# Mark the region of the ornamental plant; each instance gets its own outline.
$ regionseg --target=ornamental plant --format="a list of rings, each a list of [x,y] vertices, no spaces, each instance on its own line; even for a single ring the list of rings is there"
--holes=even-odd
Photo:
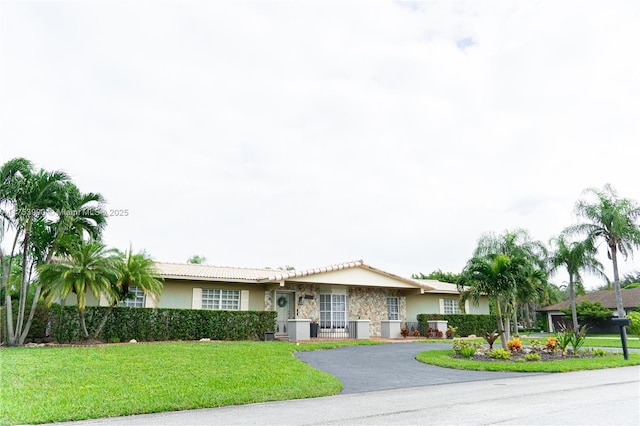
[[[530,353],[525,355],[525,359],[528,361],[540,361],[541,359],[540,355],[536,353]]]
[[[419,337],[420,335],[420,334],[419,330],[415,329],[417,330],[414,330],[413,334],[415,337]]]
[[[550,352],[555,352],[557,349],[558,343],[556,338],[554,337],[549,337],[546,342],[545,345],[545,349]]]
[[[498,348],[489,352],[488,354],[491,358],[498,359],[510,359],[511,357],[511,352],[502,348]]]
[[[534,339],[530,341],[530,345],[531,349],[536,350],[540,350],[542,349],[542,345],[540,341],[535,339]]]
[[[481,342],[477,342],[459,339],[454,339],[453,345],[453,349],[456,354],[460,354],[461,356],[463,348],[473,348],[474,352],[482,346]]]
[[[406,328],[401,328],[400,332],[403,337],[405,338],[410,335],[408,334],[410,333],[408,329]]]
[[[522,350],[523,348],[520,338],[514,337],[507,342],[507,348],[514,353]]]
[[[470,358],[471,357],[475,354],[476,350],[474,347],[471,347],[467,346],[461,348],[459,354],[460,352],[460,355],[466,358]]]

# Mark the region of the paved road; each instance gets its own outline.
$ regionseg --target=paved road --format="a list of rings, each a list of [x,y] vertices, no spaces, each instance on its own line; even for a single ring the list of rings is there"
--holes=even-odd
[[[516,373],[455,370],[442,368],[418,362],[414,358],[419,352],[431,349],[451,349],[451,343],[444,344],[407,342],[367,346],[353,346],[327,350],[300,352],[296,353],[296,357],[318,369],[330,373],[339,379],[343,385],[342,394],[443,384],[528,376],[533,373]]]

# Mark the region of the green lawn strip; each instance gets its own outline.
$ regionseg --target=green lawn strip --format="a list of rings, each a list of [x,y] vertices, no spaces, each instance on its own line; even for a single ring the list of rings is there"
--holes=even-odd
[[[0,424],[40,423],[221,406],[332,395],[339,392],[343,386],[335,377],[315,369],[295,358],[296,345],[284,342],[223,342],[183,343],[173,343],[80,347],[0,348]]]
[[[587,335],[584,346],[587,347],[609,347],[620,348],[622,347],[620,337],[612,338],[591,337]],[[538,338],[528,338],[522,337],[521,340],[523,344],[530,344],[531,340],[536,340],[541,343],[544,344],[549,337],[555,337],[555,335],[550,334],[546,336]],[[636,337],[627,336],[627,344],[628,348],[636,348],[640,349],[640,340]],[[500,344],[499,340],[493,345]]]
[[[635,365],[640,365],[640,354],[636,353],[631,353],[628,361],[620,354],[610,355],[602,357],[588,358],[574,358],[568,357],[564,360],[550,361],[506,362],[478,361],[466,359],[452,358],[453,350],[430,350],[418,354],[416,359],[425,363],[442,367],[467,370],[490,371],[533,372],[543,372],[550,373],[619,367]]]

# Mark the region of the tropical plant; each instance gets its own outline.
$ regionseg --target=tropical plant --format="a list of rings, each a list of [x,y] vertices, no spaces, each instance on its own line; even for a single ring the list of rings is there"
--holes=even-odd
[[[558,344],[557,338],[553,337],[549,337],[545,343],[545,349],[550,352],[554,352],[557,350]]]
[[[569,276],[569,284],[568,284],[570,299],[573,328],[577,329],[579,325],[576,309],[576,298],[575,283],[582,281],[579,271],[584,270],[593,274],[606,277],[603,271],[603,266],[596,258],[597,249],[594,245],[592,240],[570,242],[564,233],[550,241],[553,251],[549,258],[549,272],[552,273],[556,271],[561,267],[566,268]]]
[[[637,335],[640,339],[640,312],[635,311],[631,311],[627,316],[628,320],[629,318],[631,322],[631,324],[627,327],[631,333]]]
[[[187,261],[187,263],[192,264],[204,264],[207,260],[208,259],[204,256],[198,255],[192,255]]]
[[[3,273],[0,279],[0,289],[4,294],[7,318],[7,344],[12,345],[22,345],[28,333],[42,289],[42,283],[35,272],[36,267],[51,261],[54,255],[66,253],[64,249],[86,236],[99,237],[106,220],[100,206],[103,201],[99,194],[82,194],[65,173],[58,171],[51,172],[35,169],[31,162],[23,158],[16,158],[5,163],[0,169],[0,245],[7,230],[12,230],[14,238],[10,245],[10,251],[5,255],[0,249],[0,263]],[[10,271],[14,271],[15,265],[19,265],[20,273],[18,279],[12,279]],[[11,301],[12,296],[18,300],[15,322]],[[27,299],[32,300],[30,311],[26,309]]]
[[[460,283],[462,278],[462,274],[460,273],[444,272],[439,269],[426,275],[422,273],[412,274],[411,278],[415,279],[428,280],[435,280],[443,282],[456,284]]]
[[[85,339],[89,339],[90,335],[87,329],[84,316],[84,311],[87,301],[87,293],[90,292],[98,301],[101,295],[105,296],[109,302],[113,303],[116,298],[113,289],[116,284],[121,278],[118,264],[120,257],[115,249],[108,249],[101,243],[92,240],[88,242],[81,242],[70,249],[68,256],[55,262],[42,265],[38,268],[40,279],[48,285],[45,295],[45,300],[49,305],[56,299],[66,299],[69,293],[75,293],[77,301],[77,309],[82,333]]]
[[[574,337],[574,333],[572,329],[568,328],[563,325],[560,325],[560,331],[556,335],[556,339],[558,348],[560,348],[563,358],[567,353],[566,349],[572,342]]]
[[[510,359],[511,357],[511,352],[505,349],[501,348],[496,348],[498,349],[491,350],[488,354],[491,358],[498,359]]]
[[[624,198],[619,198],[617,192],[610,184],[605,184],[603,190],[592,188],[586,189],[582,194],[595,197],[595,201],[580,200],[576,203],[575,210],[578,217],[587,221],[568,228],[567,233],[585,235],[593,241],[603,240],[606,244],[608,257],[612,260],[613,270],[613,285],[615,293],[618,317],[623,318],[625,313],[621,291],[618,263],[618,254],[622,255],[625,260],[632,253],[634,248],[640,246],[640,228],[637,222],[640,217],[640,208],[636,201]],[[622,328],[622,334],[626,329]]]
[[[110,293],[110,297],[112,301],[110,307],[106,312],[102,320],[94,332],[93,337],[97,339],[114,307],[120,302],[135,296],[130,290],[134,285],[146,295],[156,301],[160,299],[163,286],[163,280],[152,259],[144,251],[134,254],[131,247],[127,251],[123,252],[118,252],[118,258],[115,264],[118,270],[119,276],[117,281],[111,283]]]
[[[514,327],[517,323],[517,307],[521,303],[533,300],[538,296],[538,289],[544,286],[547,281],[544,269],[545,264],[546,250],[543,244],[537,241],[533,241],[525,230],[517,229],[513,231],[508,231],[501,235],[490,233],[484,234],[479,240],[473,258],[469,260],[463,272],[462,280],[467,287],[458,284],[458,288],[461,293],[461,305],[469,297],[476,305],[481,295],[486,295],[494,303],[498,325],[498,331],[505,336],[502,343],[504,349],[510,337],[511,319],[513,315]]]
[[[526,362],[527,361],[540,361],[541,357],[538,353],[529,353],[525,355]]]
[[[507,343],[507,347],[510,351],[515,352],[522,351],[523,347],[521,340],[518,338],[511,338]]]
[[[586,324],[573,329],[573,335],[571,340],[571,344],[574,354],[577,355],[579,350],[584,344],[586,340],[587,330],[587,326]]]
[[[464,347],[460,349],[459,354],[464,357],[466,358],[470,358],[471,357],[475,354],[476,350],[475,348],[471,347]]]
[[[493,345],[496,340],[503,334],[495,330],[491,332],[488,332],[484,330],[480,330],[481,337],[486,341],[489,346],[489,349],[493,349]]]

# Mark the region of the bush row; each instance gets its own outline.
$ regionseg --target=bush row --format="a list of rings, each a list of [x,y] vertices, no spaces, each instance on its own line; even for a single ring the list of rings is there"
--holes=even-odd
[[[448,321],[448,326],[456,328],[456,335],[463,336],[467,336],[472,334],[481,335],[480,330],[491,331],[497,329],[497,320],[495,316],[490,315],[468,314],[419,314],[417,317],[421,334],[428,329],[428,321],[443,320]]]
[[[116,307],[111,313],[98,339],[107,342],[124,342],[133,339],[140,341],[187,340],[198,340],[202,338],[209,338],[213,340],[262,340],[264,333],[275,329],[277,313],[273,311],[224,311],[177,309],[163,309]],[[57,342],[64,343],[82,340],[77,310],[71,306],[62,308],[55,304],[50,311],[50,327]],[[85,307],[85,321],[90,334],[95,330],[105,314],[107,307]]]

